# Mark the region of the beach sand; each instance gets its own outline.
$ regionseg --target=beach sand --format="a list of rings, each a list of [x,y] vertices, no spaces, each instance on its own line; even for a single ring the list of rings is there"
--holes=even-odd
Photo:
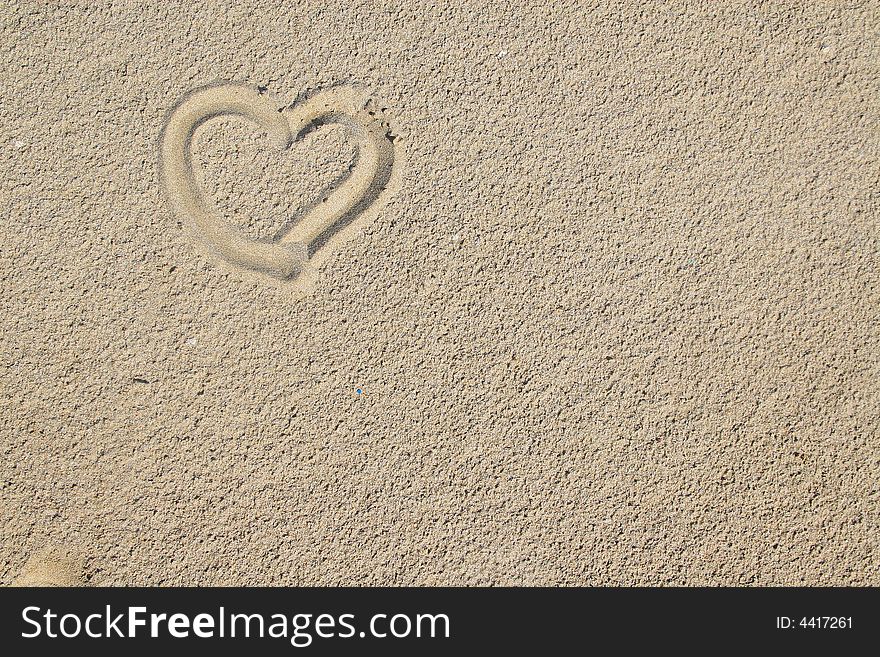
[[[880,3],[667,3],[587,3],[570,1],[537,8],[515,3],[300,3],[237,2],[211,9],[173,3],[14,2],[0,10],[2,65],[0,396],[0,583],[19,581],[33,555],[59,544],[81,556],[83,569],[66,575],[97,585],[880,585],[880,254]],[[324,241],[316,233],[342,217],[346,228]],[[266,125],[227,113],[236,102]],[[224,82],[229,96],[194,94]]]

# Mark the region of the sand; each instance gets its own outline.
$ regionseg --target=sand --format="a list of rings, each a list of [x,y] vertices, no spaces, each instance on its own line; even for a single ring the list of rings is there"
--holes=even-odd
[[[12,582],[12,586],[17,587],[81,587],[86,584],[81,577],[82,564],[76,556],[67,554],[63,549],[56,547],[44,548],[30,558],[24,567],[20,576]]]
[[[880,275],[880,41],[880,3],[588,3],[569,1],[538,8],[512,3],[238,3],[195,9],[192,3],[14,3],[1,9],[0,191],[2,210],[0,583],[35,577],[32,557],[63,546],[83,560],[42,580],[110,585],[329,585],[880,584]]]

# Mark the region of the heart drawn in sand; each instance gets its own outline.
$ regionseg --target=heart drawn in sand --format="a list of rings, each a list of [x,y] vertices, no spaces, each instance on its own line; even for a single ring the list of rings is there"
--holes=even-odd
[[[163,131],[160,147],[160,168],[162,181],[175,213],[186,222],[209,250],[230,264],[248,270],[256,271],[289,282],[317,264],[318,257],[373,215],[388,195],[399,160],[390,126],[365,96],[345,87],[323,90],[292,106],[280,107],[256,87],[234,83],[221,83],[198,88],[185,95],[170,113]],[[327,196],[293,221],[272,240],[254,239],[213,211],[197,181],[193,167],[191,148],[195,130],[209,119],[226,115],[240,116],[252,121],[265,131],[279,148],[285,149],[321,125],[337,123],[349,129],[357,144],[357,154],[347,177]]]

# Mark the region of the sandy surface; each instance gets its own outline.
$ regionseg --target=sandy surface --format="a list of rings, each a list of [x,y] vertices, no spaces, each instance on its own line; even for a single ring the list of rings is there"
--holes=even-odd
[[[770,8],[756,3],[564,3],[552,10],[467,2],[469,9],[437,8],[434,3],[241,3],[220,11],[156,1],[152,8],[90,2],[66,9],[19,1],[1,8],[0,205],[2,217],[0,581],[10,583],[29,571],[28,559],[53,545],[81,554],[85,581],[100,584],[880,584],[879,226],[880,200],[880,2],[869,1]],[[161,175],[160,140],[174,108],[196,88],[222,80],[253,85],[286,116],[326,89],[364,90],[398,129],[399,185],[343,240],[324,249],[311,285],[235,265],[205,247],[170,201]],[[244,236],[269,238],[301,213],[313,211],[360,151],[346,128],[324,125],[280,151],[263,131],[240,117],[222,116],[196,129],[190,151],[200,194]]]

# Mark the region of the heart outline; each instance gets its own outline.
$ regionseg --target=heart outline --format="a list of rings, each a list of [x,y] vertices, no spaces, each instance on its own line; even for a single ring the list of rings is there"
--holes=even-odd
[[[373,108],[367,96],[345,87],[336,87],[320,91],[299,102],[281,108],[255,86],[241,83],[219,82],[194,89],[183,96],[170,111],[160,138],[160,178],[173,210],[189,224],[204,246],[228,263],[243,269],[262,273],[282,281],[292,281],[304,272],[315,269],[318,253],[376,206],[396,174],[400,157],[391,128],[382,115]],[[290,222],[270,240],[252,238],[212,210],[195,175],[192,153],[192,143],[196,130],[208,120],[223,116],[239,116],[250,121],[266,132],[275,146],[284,150],[324,124],[342,124],[355,138],[358,151],[348,173],[331,193],[312,205],[299,217]]]

